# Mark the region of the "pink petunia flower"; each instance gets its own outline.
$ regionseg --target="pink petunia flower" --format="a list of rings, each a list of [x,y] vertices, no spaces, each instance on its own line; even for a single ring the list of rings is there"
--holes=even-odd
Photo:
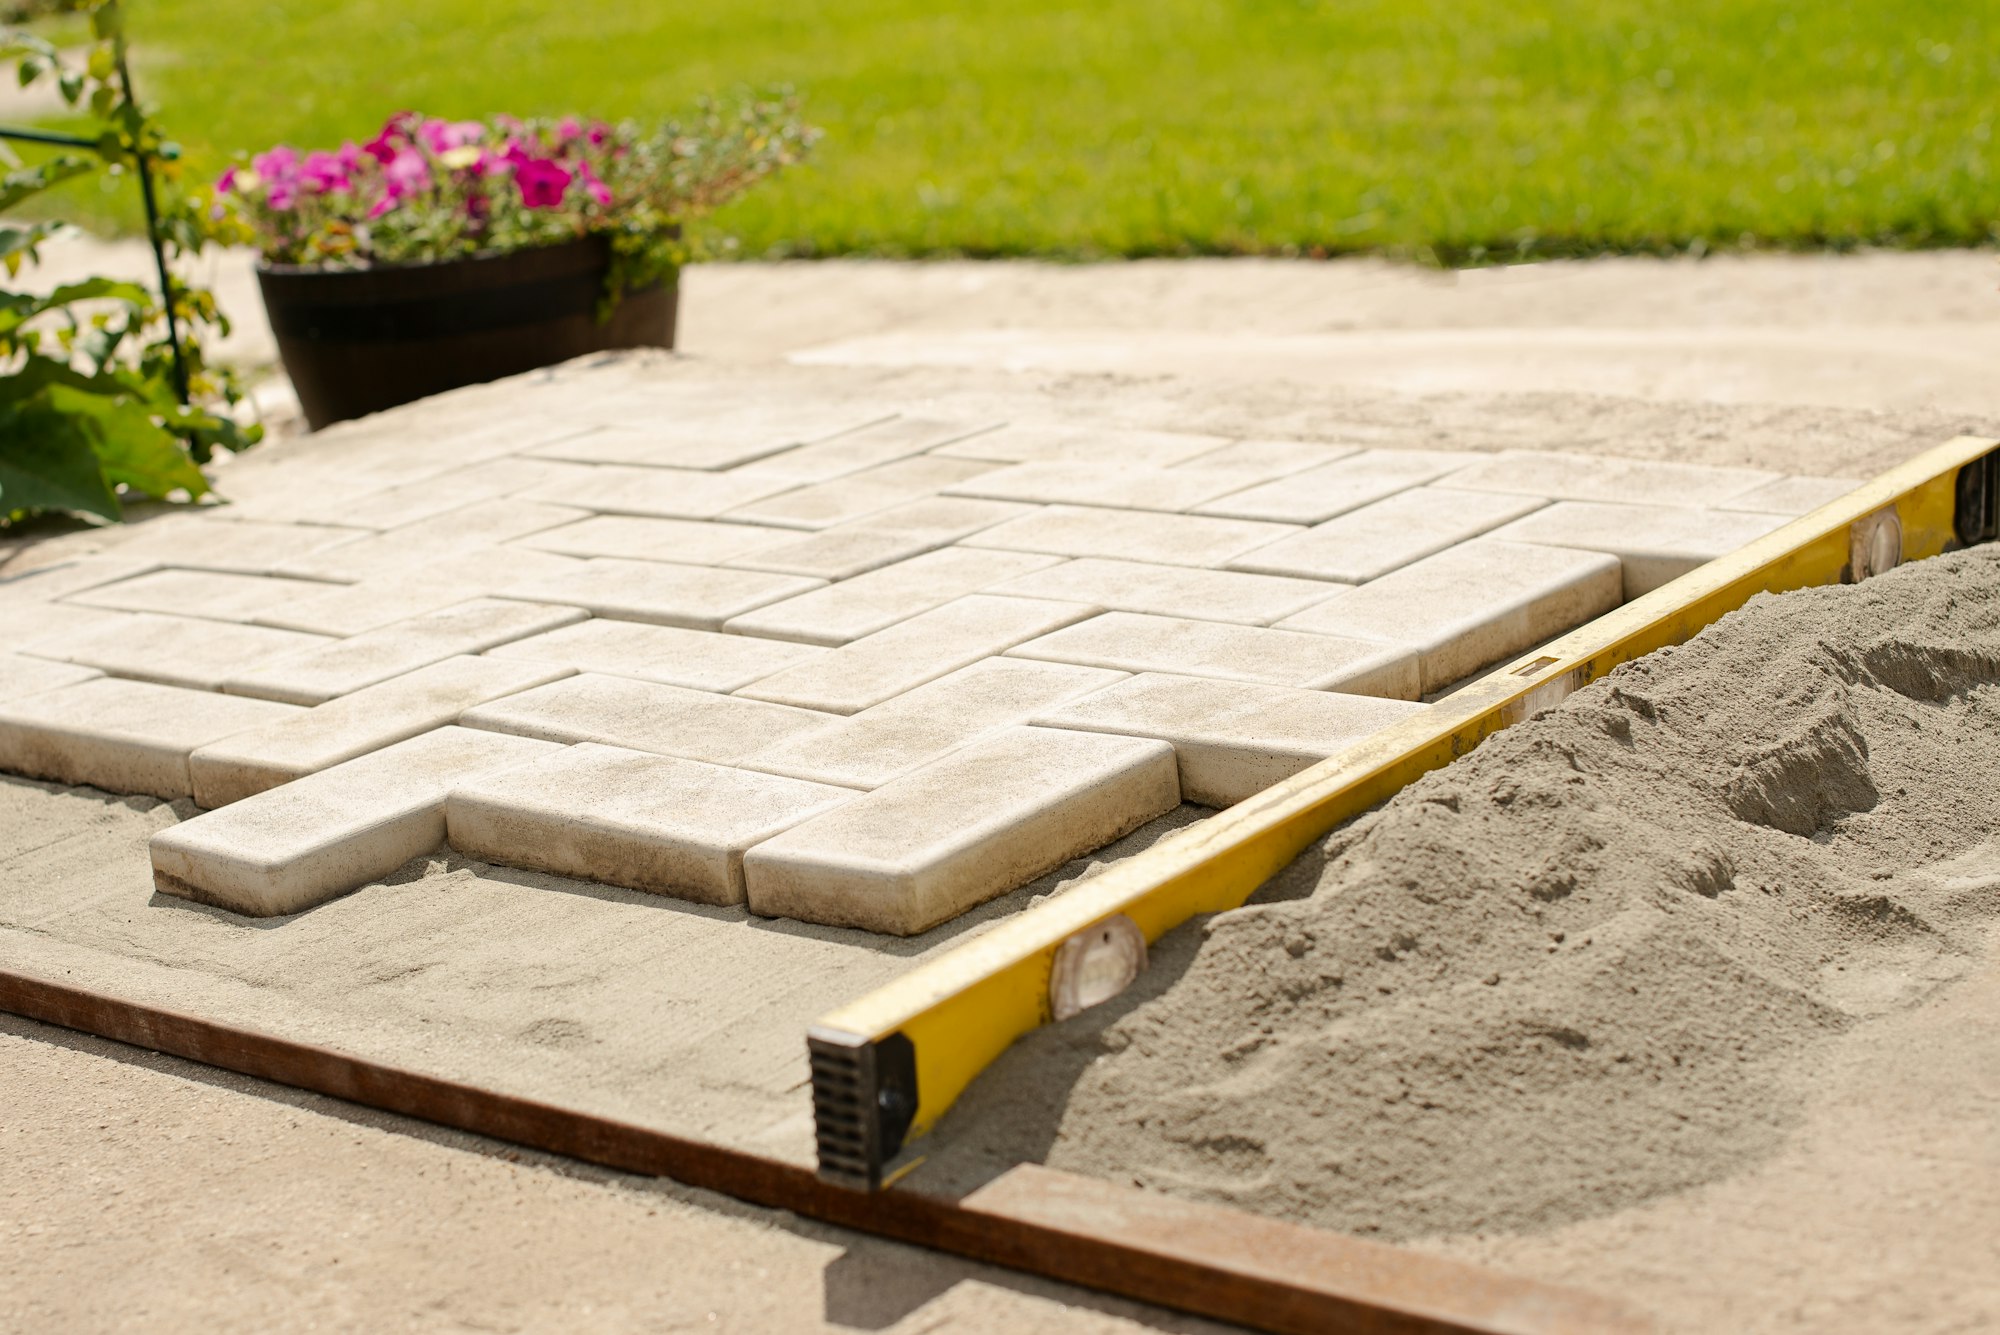
[[[578,162],[577,173],[583,182],[587,194],[601,207],[609,207],[613,201],[613,193],[587,162]]]
[[[385,193],[368,211],[366,215],[368,220],[377,219],[392,210],[396,205],[396,199]]]
[[[571,173],[550,159],[531,159],[518,165],[515,172],[515,178],[524,204],[531,209],[551,208],[559,206],[566,191],[573,178]]]
[[[397,151],[384,167],[384,176],[391,199],[399,199],[430,188],[432,181],[429,165],[422,153],[413,147],[406,147]]]
[[[252,161],[253,169],[262,177],[270,181],[289,180],[296,174],[300,162],[299,153],[288,145],[278,145],[254,157]]]
[[[231,165],[217,180],[214,187],[217,194],[225,194],[232,191],[236,183],[237,169]]]
[[[314,151],[306,155],[300,170],[301,181],[316,193],[322,194],[335,190],[345,190],[351,187],[350,169],[336,152]]]
[[[394,158],[399,150],[407,146],[409,127],[420,119],[414,111],[399,111],[388,118],[375,138],[363,147],[364,151],[386,165]]]
[[[597,121],[590,126],[587,136],[588,142],[593,146],[601,146],[609,136],[612,128],[605,122]]]
[[[574,117],[566,117],[557,124],[555,132],[558,143],[567,143],[581,137],[584,132],[584,126]]]

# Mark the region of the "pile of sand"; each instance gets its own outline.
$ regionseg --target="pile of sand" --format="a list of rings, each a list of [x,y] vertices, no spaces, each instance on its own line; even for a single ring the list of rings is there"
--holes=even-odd
[[[1162,943],[1150,972],[1119,1002],[1018,1044],[948,1119],[920,1182],[960,1188],[1018,1157],[1326,1226],[1394,1238],[1556,1226],[1728,1176],[1777,1149],[1799,1109],[1786,1073],[1812,1061],[1816,1043],[1923,998],[1973,961],[1999,906],[1991,891],[2000,822],[2000,552],[1983,549],[1923,562],[1861,585],[1760,598],[1687,644],[1629,665],[1355,821],[1273,883],[1257,904],[1181,930]]]

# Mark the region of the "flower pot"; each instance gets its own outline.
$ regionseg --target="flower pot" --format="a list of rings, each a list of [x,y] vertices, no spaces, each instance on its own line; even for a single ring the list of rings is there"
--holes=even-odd
[[[460,386],[485,382],[610,348],[673,347],[679,288],[672,282],[624,295],[608,322],[596,317],[611,259],[608,241],[592,237],[551,247],[429,264],[342,270],[260,265],[259,285],[282,358],[312,429],[381,410]]]

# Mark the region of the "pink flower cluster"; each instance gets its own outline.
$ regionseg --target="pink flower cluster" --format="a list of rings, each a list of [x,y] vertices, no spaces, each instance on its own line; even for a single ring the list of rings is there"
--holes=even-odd
[[[374,221],[446,187],[460,213],[472,218],[484,217],[493,207],[495,194],[511,183],[521,205],[531,210],[561,209],[574,189],[601,209],[611,207],[615,196],[588,158],[604,152],[612,127],[567,118],[542,135],[512,117],[496,117],[493,123],[427,118],[413,112],[398,112],[363,146],[346,141],[338,150],[304,152],[282,144],[252,158],[248,171],[232,167],[217,181],[217,193],[252,202],[282,215],[313,199],[345,195],[361,206],[363,219]]]

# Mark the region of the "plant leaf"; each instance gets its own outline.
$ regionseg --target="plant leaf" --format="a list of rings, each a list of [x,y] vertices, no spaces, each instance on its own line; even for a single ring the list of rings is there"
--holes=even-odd
[[[57,510],[90,514],[115,522],[122,517],[117,497],[106,479],[96,449],[79,422],[52,407],[45,398],[38,397],[15,407],[0,410],[0,512],[19,510]]]
[[[95,170],[96,164],[85,158],[72,154],[60,154],[38,165],[17,169],[0,178],[0,210],[11,209],[22,201],[63,181]]]
[[[144,404],[129,398],[90,393],[65,386],[54,386],[47,392],[50,405],[79,423],[95,451],[106,483],[122,484],[157,499],[179,489],[196,498],[209,490],[207,482],[179,439],[156,422]]]

